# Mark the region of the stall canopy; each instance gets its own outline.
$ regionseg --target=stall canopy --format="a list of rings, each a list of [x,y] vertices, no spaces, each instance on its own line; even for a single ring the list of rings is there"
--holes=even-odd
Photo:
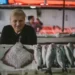
[[[26,5],[39,5],[44,3],[44,0],[8,0],[9,2],[9,4],[20,3]]]
[[[65,7],[74,7],[75,9],[75,0],[52,0],[47,0],[47,4],[52,7],[63,7],[63,5],[64,1],[65,1]]]
[[[16,2],[16,4],[29,5],[34,5],[39,6],[37,5],[42,6],[55,7],[63,7],[63,2],[64,0],[8,0],[9,4],[15,4]],[[75,9],[75,0],[65,0],[65,8],[66,7],[74,7]]]

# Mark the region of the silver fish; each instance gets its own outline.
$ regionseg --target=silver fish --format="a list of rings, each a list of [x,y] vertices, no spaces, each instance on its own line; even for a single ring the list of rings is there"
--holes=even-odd
[[[46,57],[46,65],[47,69],[46,74],[47,72],[50,73],[52,75],[52,71],[51,68],[52,66],[56,55],[55,54],[55,49],[53,48],[54,44],[50,44],[48,47]]]
[[[47,49],[48,45],[42,45],[42,54],[43,66],[46,66],[46,59]]]
[[[64,45],[66,57],[67,57],[69,64],[70,62],[71,67],[75,66],[74,65],[73,54],[73,50],[70,49],[69,45]]]
[[[74,67],[75,65],[75,47],[73,51],[74,63]]]
[[[72,43],[68,43],[67,45],[70,52],[70,56],[72,61],[72,63],[71,67],[74,67],[74,55],[73,57],[74,45]]]
[[[74,47],[75,46],[71,43],[68,43],[67,45],[71,51],[71,53],[73,53]]]
[[[42,48],[40,44],[36,44],[38,45],[33,45],[34,51],[34,59],[37,65],[38,70],[40,67],[41,69],[42,61]]]
[[[57,45],[56,52],[56,58],[59,65],[62,69],[63,73],[65,70],[67,73],[66,65],[66,63],[65,60],[66,62],[65,58],[65,54],[64,49],[62,45]]]
[[[75,60],[75,47],[73,51],[73,56]]]

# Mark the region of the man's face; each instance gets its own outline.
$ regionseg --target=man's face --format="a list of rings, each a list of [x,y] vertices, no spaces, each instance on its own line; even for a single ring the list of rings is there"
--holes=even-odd
[[[23,28],[25,24],[25,18],[22,16],[11,16],[10,21],[12,26],[16,33],[18,32],[22,32],[21,31]]]
[[[33,24],[34,22],[34,16],[31,20],[30,18],[30,23]]]

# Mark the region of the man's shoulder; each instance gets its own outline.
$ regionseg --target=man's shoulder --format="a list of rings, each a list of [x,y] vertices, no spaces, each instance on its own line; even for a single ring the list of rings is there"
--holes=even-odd
[[[12,26],[11,25],[7,25],[3,27],[6,29],[12,28]]]
[[[3,31],[10,32],[12,30],[12,26],[11,25],[7,25],[3,27]]]

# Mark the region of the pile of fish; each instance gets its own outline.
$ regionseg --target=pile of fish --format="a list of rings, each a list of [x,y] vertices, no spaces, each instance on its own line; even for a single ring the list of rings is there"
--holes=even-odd
[[[75,63],[74,65],[75,59],[75,50],[74,45],[70,43],[66,44],[56,44],[52,43],[50,44],[40,45],[42,44],[33,45],[34,51],[34,58],[37,65],[37,67],[38,69],[47,68],[46,70],[46,74],[48,71],[51,75],[52,73],[52,72],[51,68],[54,67],[61,67],[62,68],[62,72],[67,72],[67,68],[71,67],[69,68],[71,68],[75,67]]]

